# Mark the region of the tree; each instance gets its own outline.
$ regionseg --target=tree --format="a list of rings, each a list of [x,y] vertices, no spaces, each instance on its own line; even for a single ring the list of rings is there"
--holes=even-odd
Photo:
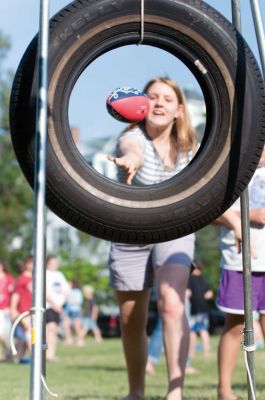
[[[5,71],[2,66],[2,62],[6,55],[10,47],[10,43],[7,37],[0,32],[0,172],[0,238],[0,256],[10,262],[13,268],[15,258],[25,255],[31,249],[32,229],[29,228],[29,223],[32,223],[33,193],[25,179],[16,160],[12,145],[9,126],[9,111],[8,113],[11,85],[12,85],[13,73],[9,71]],[[22,240],[23,245],[22,248],[14,248],[14,239]]]
[[[220,268],[219,266],[220,262],[219,239],[219,228],[214,225],[209,225],[196,232],[196,247],[195,254],[196,258],[202,259],[204,264],[204,268],[203,272],[211,289],[216,293],[218,286],[219,279],[220,273]]]
[[[69,260],[68,254],[62,254],[61,252],[60,256],[62,261],[62,265],[60,269],[65,274],[66,278],[70,281],[74,280],[79,282],[81,286],[88,284],[92,286],[95,290],[95,294],[98,304],[110,304],[115,303],[114,294],[113,290],[109,284],[109,278],[107,272],[107,265],[95,265],[85,259],[76,257],[76,258]]]

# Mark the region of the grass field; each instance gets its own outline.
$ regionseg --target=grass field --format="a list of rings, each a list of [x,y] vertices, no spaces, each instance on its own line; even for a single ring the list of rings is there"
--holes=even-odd
[[[92,338],[88,338],[85,348],[65,347],[60,342],[58,353],[59,359],[57,363],[47,364],[47,383],[51,390],[59,394],[59,400],[119,400],[126,394],[127,384],[127,377],[120,339],[106,339],[100,344],[95,343]],[[212,352],[210,358],[205,360],[199,351],[196,355],[193,366],[198,369],[198,373],[191,375],[187,375],[185,382],[185,400],[211,400],[216,399],[217,371],[216,364],[216,352],[218,337],[212,337]],[[30,369],[28,365],[16,365],[9,363],[1,363],[0,383],[0,399],[11,400],[24,400],[29,399],[29,375]],[[146,385],[146,400],[163,400],[166,389],[166,374],[165,361],[163,357],[155,375],[147,376]],[[265,356],[264,351],[256,351],[255,355],[257,391],[257,399],[265,399]],[[247,391],[246,374],[242,351],[234,379],[235,392],[243,399],[248,399]],[[47,400],[54,398],[47,394]]]

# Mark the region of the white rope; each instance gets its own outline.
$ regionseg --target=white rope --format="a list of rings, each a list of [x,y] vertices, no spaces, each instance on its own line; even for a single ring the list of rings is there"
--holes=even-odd
[[[14,336],[15,330],[17,326],[22,320],[23,319],[36,312],[37,311],[45,312],[46,311],[45,308],[41,307],[32,307],[31,309],[20,314],[15,320],[12,326],[10,334],[10,345],[12,353],[14,356],[17,355],[17,350],[14,343]],[[54,393],[49,389],[45,380],[45,379],[41,373],[41,380],[44,387],[49,394],[54,397],[58,397],[58,394]]]
[[[30,311],[26,311],[22,313],[15,319],[15,320],[12,326],[10,334],[10,345],[12,353],[14,356],[17,355],[17,351],[14,342],[14,333],[17,326],[20,322],[21,320],[30,315]]]
[[[243,349],[247,352],[255,351],[256,349],[256,345],[254,344],[252,345],[247,345],[249,346],[245,345],[242,345]]]
[[[245,363],[248,376],[249,383],[250,387],[253,400],[256,400],[255,392],[254,389],[251,375],[248,363],[247,354],[248,351],[255,351],[253,350],[246,350],[244,346],[245,354],[244,352],[245,356]]]
[[[252,352],[256,350],[256,346],[255,344],[251,345],[244,345],[242,342],[242,347],[244,351],[244,355],[245,363],[246,368],[249,382],[252,396],[253,400],[256,400],[254,388],[252,380],[252,378],[248,362],[247,356],[247,352]],[[244,331],[243,332],[244,334]]]
[[[10,334],[10,344],[11,350],[13,355],[17,355],[17,351],[14,342],[14,336],[15,330],[17,326],[21,321],[23,319],[27,317],[32,314],[38,310],[45,312],[45,308],[41,307],[41,308],[32,307],[31,309],[26,311],[22,313],[17,317],[13,323]]]
[[[58,394],[57,394],[53,392],[51,392],[51,391],[48,387],[46,382],[45,379],[41,373],[41,380],[44,387],[49,394],[54,397],[58,397]]]
[[[140,41],[136,44],[139,45],[142,43],[143,43],[144,37],[144,0],[141,0],[141,17],[140,32],[141,30],[140,35]]]

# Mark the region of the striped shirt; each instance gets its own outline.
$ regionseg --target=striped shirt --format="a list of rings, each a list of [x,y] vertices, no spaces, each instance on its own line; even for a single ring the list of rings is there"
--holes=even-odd
[[[117,145],[117,156],[122,157],[119,144],[123,137],[132,137],[137,138],[144,154],[144,164],[136,173],[132,181],[132,185],[142,186],[145,185],[157,184],[171,178],[187,166],[193,157],[193,153],[191,149],[188,153],[179,153],[174,167],[170,170],[166,170],[163,162],[161,158],[147,133],[139,127],[135,128],[122,134]],[[118,180],[123,183],[126,183],[127,171],[119,167],[118,174]]]

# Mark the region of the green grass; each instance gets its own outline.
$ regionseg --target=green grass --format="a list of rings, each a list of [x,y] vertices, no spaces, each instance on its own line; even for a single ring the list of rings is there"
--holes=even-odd
[[[127,377],[120,339],[107,339],[98,344],[88,337],[85,348],[65,347],[60,342],[58,351],[59,361],[53,364],[47,364],[47,383],[51,390],[59,394],[59,400],[119,400],[126,394],[127,386]],[[185,382],[185,400],[216,400],[217,371],[216,362],[216,352],[218,337],[212,337],[212,352],[210,358],[205,360],[199,351],[196,355],[193,365],[199,372],[193,375],[187,375]],[[29,399],[29,365],[17,365],[9,363],[0,363],[0,399],[11,400],[24,400]],[[158,367],[155,375],[147,376],[146,385],[146,400],[163,400],[166,390],[166,373],[164,355]],[[255,356],[257,391],[257,399],[265,399],[265,362],[264,351],[256,351]],[[248,399],[247,392],[246,373],[242,352],[237,367],[234,379],[235,392],[243,399]],[[47,400],[53,399],[47,393]]]

